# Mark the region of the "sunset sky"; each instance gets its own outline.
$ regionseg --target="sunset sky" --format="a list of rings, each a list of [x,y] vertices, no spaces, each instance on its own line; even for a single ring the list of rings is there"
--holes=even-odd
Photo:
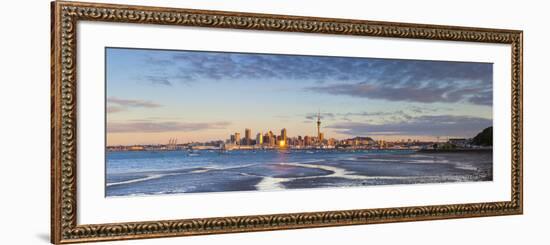
[[[341,139],[358,136],[369,136],[380,140],[410,139],[432,140],[438,137],[472,137],[483,129],[492,125],[493,76],[492,63],[482,63],[315,56],[259,54],[106,48],[107,145],[123,145],[168,143],[169,138],[177,138],[179,143],[198,141],[225,140],[234,132],[244,133],[244,128],[250,128],[254,137],[259,132],[265,133],[270,130],[279,135],[281,128],[286,128],[290,137],[316,134],[315,117],[320,109],[322,118],[322,130],[327,138]]]

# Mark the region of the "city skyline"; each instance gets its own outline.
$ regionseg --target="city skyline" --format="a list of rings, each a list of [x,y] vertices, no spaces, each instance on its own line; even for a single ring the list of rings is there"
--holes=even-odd
[[[336,139],[364,136],[387,140],[398,139],[432,140],[438,137],[472,137],[482,129],[492,125],[492,64],[459,62],[404,60],[364,58],[208,52],[106,48],[107,86],[107,145],[164,144],[171,138],[177,138],[180,143],[216,140],[226,140],[229,134],[249,129],[253,139],[257,133],[286,128],[293,135],[316,135],[320,131]],[[316,128],[318,118],[324,121],[320,128]]]

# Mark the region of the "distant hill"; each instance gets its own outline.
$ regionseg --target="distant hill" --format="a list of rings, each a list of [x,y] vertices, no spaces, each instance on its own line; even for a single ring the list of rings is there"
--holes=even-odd
[[[372,141],[374,140],[370,137],[369,137],[358,136],[351,139],[356,140],[365,140]]]
[[[375,143],[375,141],[370,137],[366,137],[358,136],[351,139],[352,140],[367,141],[370,143]]]
[[[492,146],[493,144],[493,127],[488,127],[481,132],[476,135],[472,140],[472,144],[482,146]]]

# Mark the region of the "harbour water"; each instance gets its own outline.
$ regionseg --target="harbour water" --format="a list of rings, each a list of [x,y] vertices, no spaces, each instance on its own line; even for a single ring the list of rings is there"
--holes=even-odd
[[[197,152],[177,151],[124,151],[107,153],[106,174],[106,197],[122,196],[212,192],[296,189],[330,187],[348,187],[384,185],[459,182],[492,181],[493,175],[492,151],[470,152],[450,152],[430,153],[400,150],[375,150],[353,151],[319,150],[291,150],[287,151],[267,150],[237,150],[225,152],[202,150]]]

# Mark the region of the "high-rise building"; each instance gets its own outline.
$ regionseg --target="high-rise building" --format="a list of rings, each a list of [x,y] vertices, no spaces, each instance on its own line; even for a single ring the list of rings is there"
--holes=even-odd
[[[248,128],[246,128],[245,131],[245,137],[244,141],[245,145],[251,145],[251,130]]]
[[[287,141],[287,132],[286,128],[283,128],[281,131],[281,138],[280,140],[286,143]]]
[[[269,139],[268,142],[270,146],[274,146],[275,144],[275,140],[276,140],[274,135],[272,131],[269,131],[268,134]]]
[[[304,145],[307,146],[312,145],[312,138],[309,136],[304,136]]]
[[[319,133],[319,138],[318,138],[320,143],[323,143],[324,138],[324,134],[323,133]]]
[[[232,134],[231,136],[230,134],[230,139],[229,140],[230,144],[236,144],[236,139],[234,134]]]
[[[241,142],[240,133],[236,132],[234,135],[235,139],[235,143],[238,145],[240,145]]]
[[[263,138],[261,133],[258,133],[256,136],[256,145],[262,145],[263,143]]]

